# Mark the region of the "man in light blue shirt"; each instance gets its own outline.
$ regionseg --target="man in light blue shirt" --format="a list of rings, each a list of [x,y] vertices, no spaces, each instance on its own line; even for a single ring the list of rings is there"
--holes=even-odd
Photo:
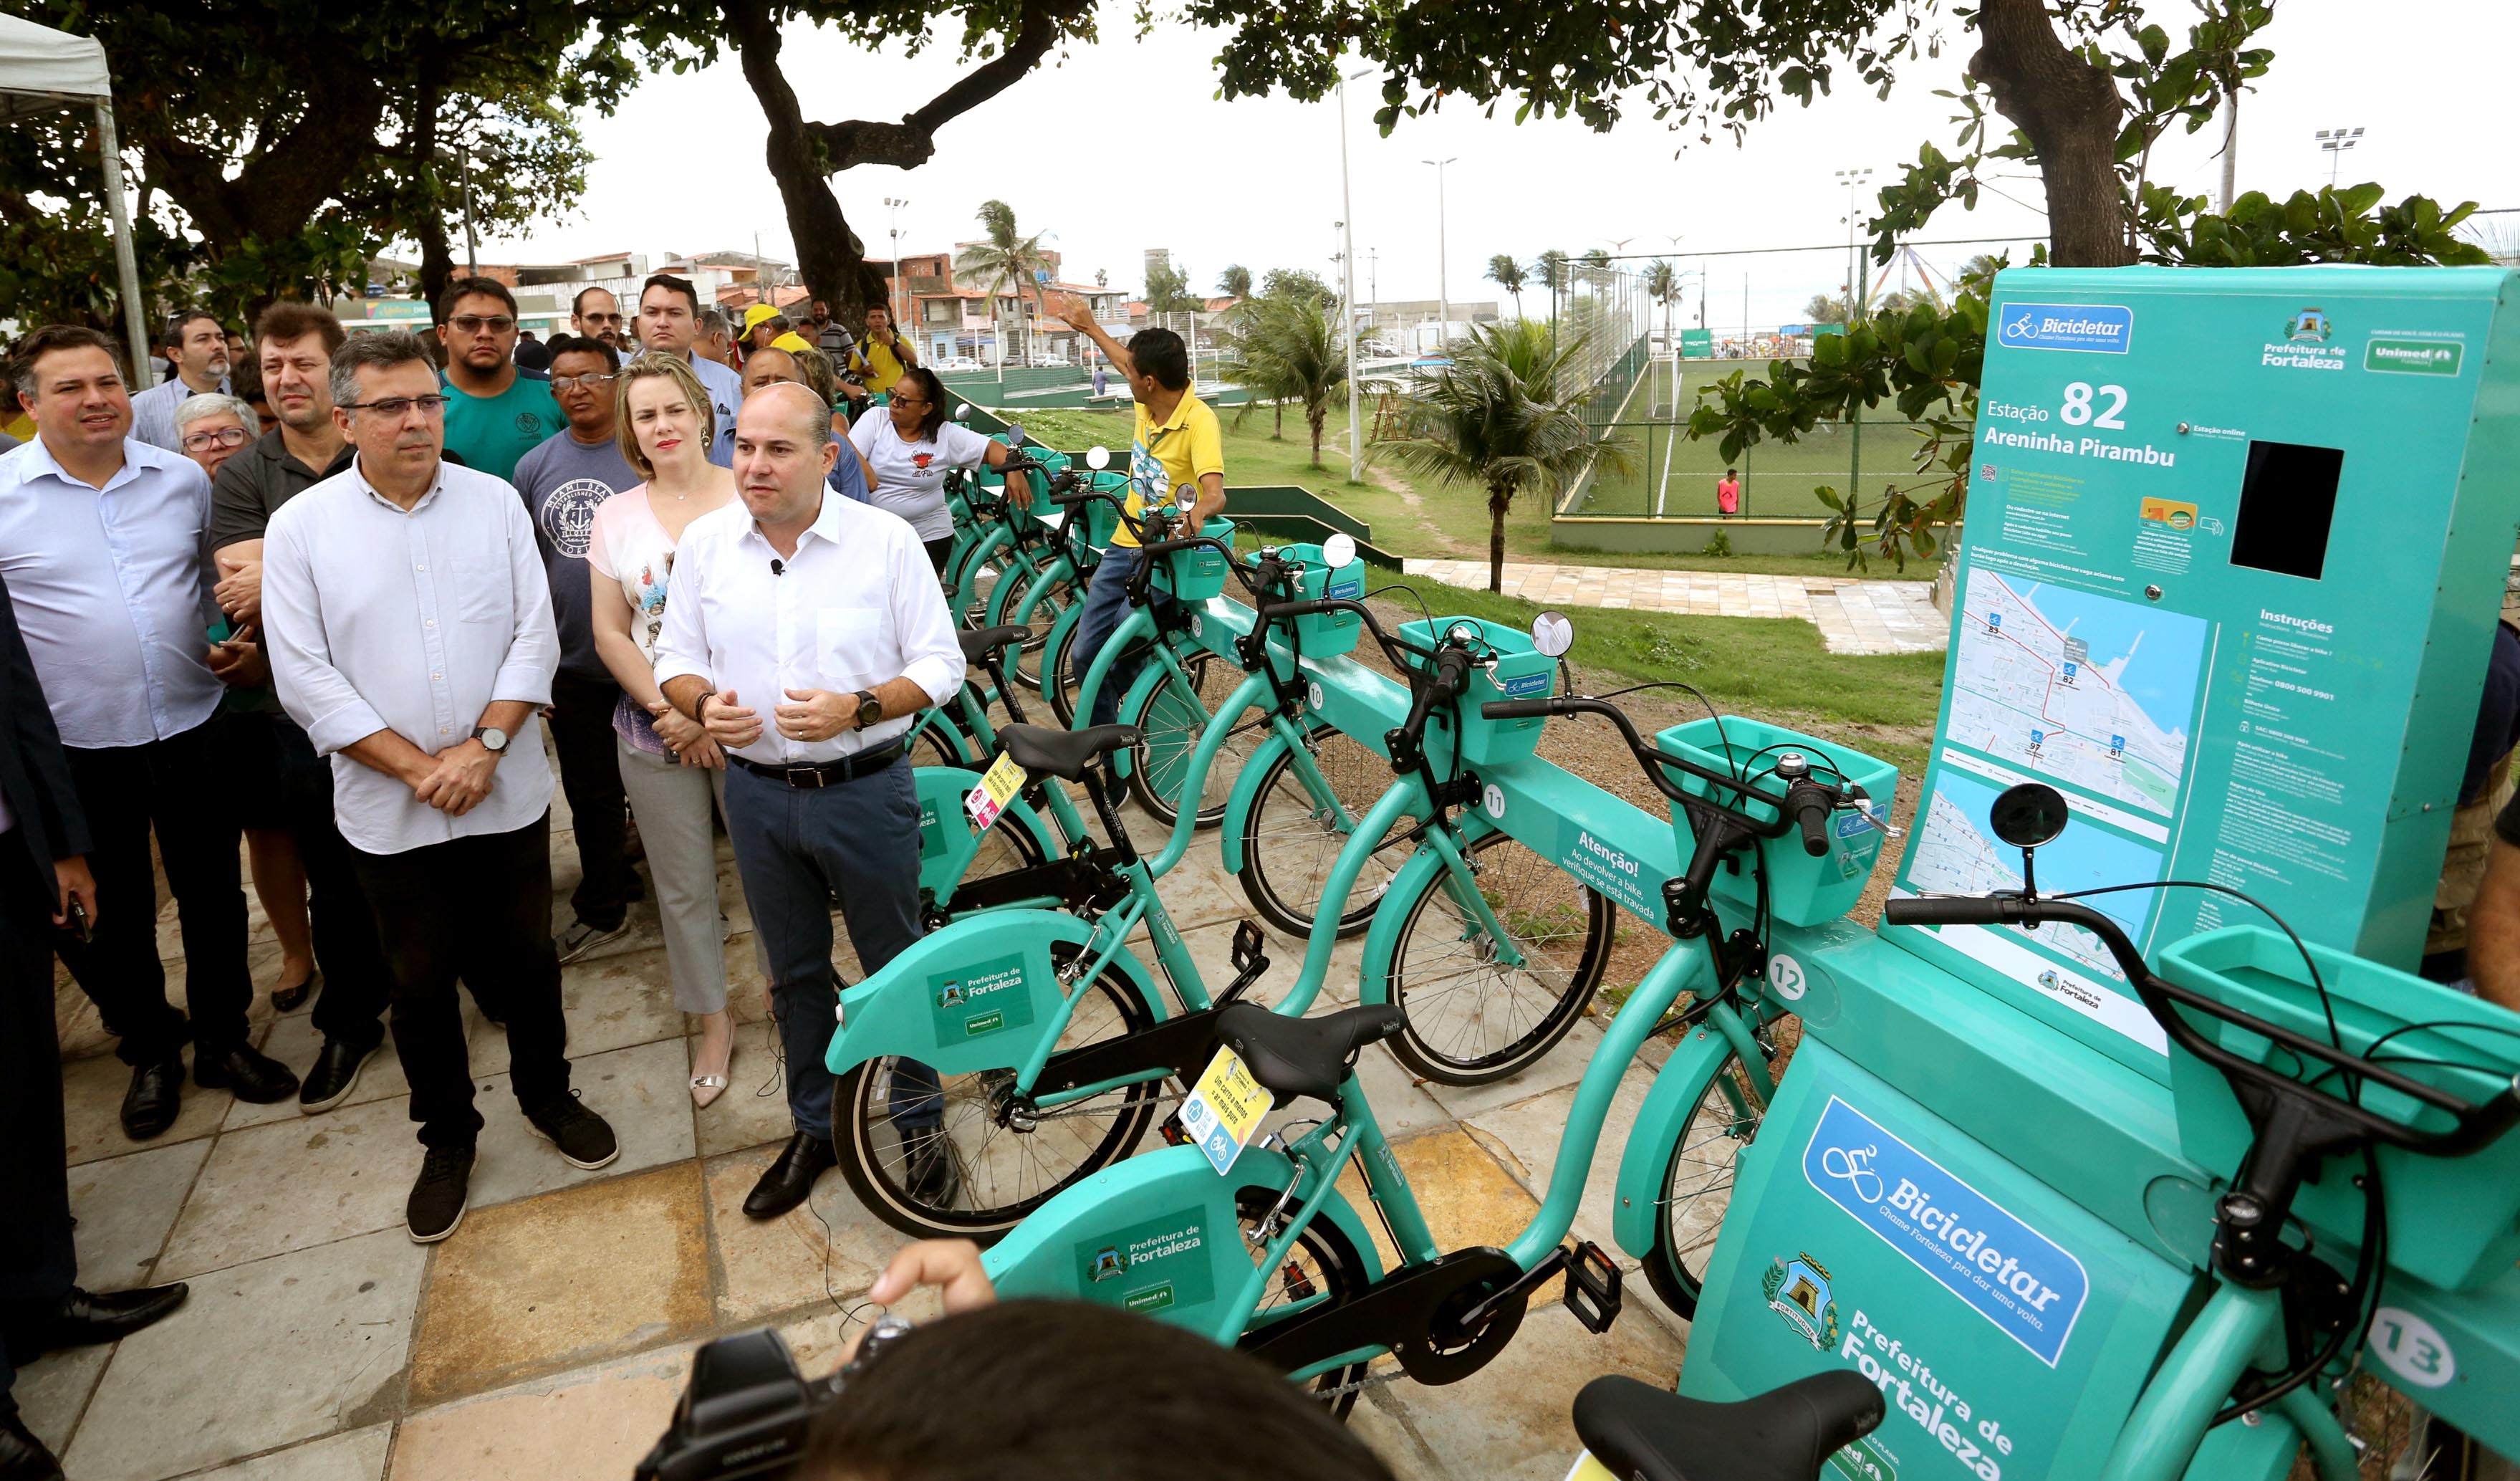
[[[165,345],[171,367],[167,381],[130,397],[133,437],[169,452],[182,451],[174,426],[174,410],[193,395],[208,392],[232,393],[231,357],[225,327],[211,313],[196,310],[179,314],[169,323]]]
[[[636,333],[642,352],[670,354],[690,364],[710,396],[716,430],[708,455],[711,462],[732,469],[737,414],[744,397],[742,378],[735,370],[693,352],[701,307],[696,288],[688,280],[663,273],[647,278],[638,306]]]
[[[220,618],[211,597],[208,480],[193,461],[130,438],[131,403],[109,338],[81,326],[48,326],[28,337],[15,365],[21,397],[36,418],[38,437],[0,465],[0,571],[65,747],[94,845],[89,857],[99,887],[97,919],[88,941],[67,935],[54,944],[74,976],[120,1037],[117,1054],[135,1072],[121,1111],[126,1134],[144,1141],[172,1125],[185,1069],[180,1050],[188,1037],[196,1044],[195,1082],[263,1103],[296,1093],[296,1077],[247,1045],[249,981],[238,818],[218,803],[224,759],[212,729],[225,679],[260,682],[250,645],[211,645],[205,629]],[[191,1020],[167,1003],[156,933],[152,830],[179,914]]]

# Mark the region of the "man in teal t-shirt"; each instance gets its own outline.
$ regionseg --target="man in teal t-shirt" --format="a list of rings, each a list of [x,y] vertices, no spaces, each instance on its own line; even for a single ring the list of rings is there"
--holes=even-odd
[[[488,277],[456,278],[442,299],[438,335],[446,355],[442,382],[450,400],[444,415],[444,447],[466,466],[513,483],[518,460],[566,425],[547,381],[520,376],[513,358],[518,332],[517,305],[508,287]]]

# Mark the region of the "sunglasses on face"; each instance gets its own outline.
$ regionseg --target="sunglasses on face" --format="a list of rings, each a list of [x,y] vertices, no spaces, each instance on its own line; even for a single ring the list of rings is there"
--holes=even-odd
[[[589,313],[580,316],[582,323],[593,326],[618,326],[623,322],[624,316],[617,312],[610,314]]]
[[[556,393],[567,391],[573,387],[582,386],[590,390],[600,390],[617,378],[613,373],[591,373],[577,376],[554,376],[549,382]]]
[[[505,333],[516,328],[518,321],[513,317],[502,315],[491,316],[470,315],[458,315],[447,321],[459,332],[467,334],[479,334],[485,331],[496,334]]]

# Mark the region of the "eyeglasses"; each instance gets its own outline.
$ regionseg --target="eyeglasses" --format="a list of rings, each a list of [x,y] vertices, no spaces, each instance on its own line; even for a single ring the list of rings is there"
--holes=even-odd
[[[514,317],[502,315],[489,316],[472,315],[457,315],[447,321],[458,331],[467,334],[478,334],[486,331],[496,334],[502,334],[516,329],[518,322]]]
[[[248,439],[249,433],[243,427],[233,426],[219,429],[206,429],[186,434],[182,442],[183,451],[202,452],[217,447],[233,448],[242,447]]]
[[[339,403],[342,410],[374,410],[384,420],[399,420],[417,407],[426,418],[442,415],[450,399],[442,394],[429,394],[416,397],[391,397],[364,403]]]
[[[924,406],[932,404],[925,399],[902,395],[897,390],[890,398],[891,404],[898,406]]]
[[[576,376],[553,376],[549,382],[555,393],[562,392],[581,385],[590,390],[598,390],[613,381],[617,376],[612,373],[592,373]]]
[[[619,326],[625,319],[621,313],[616,312],[611,314],[588,313],[579,316],[583,324],[599,326],[605,325]]]

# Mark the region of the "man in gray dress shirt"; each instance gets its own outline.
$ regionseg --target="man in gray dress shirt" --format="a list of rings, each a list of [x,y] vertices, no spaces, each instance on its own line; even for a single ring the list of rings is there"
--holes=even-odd
[[[575,1167],[601,1168],[618,1155],[611,1128],[572,1096],[551,920],[549,807],[553,786],[538,712],[550,699],[559,650],[543,564],[523,506],[506,481],[442,461],[444,394],[421,341],[399,331],[351,336],[332,358],[335,418],[357,454],[350,469],[304,491],[273,515],[264,537],[262,606],[265,641],[282,703],[334,764],[336,818],[374,914],[390,975],[393,1033],[425,1156],[405,1211],[412,1238],[427,1243],[449,1236],[463,1218],[479,1127],[456,986],[459,975],[504,1006],[513,1089],[530,1124]]]
[[[261,1102],[295,1094],[297,1079],[246,1042],[251,994],[237,816],[219,803],[222,752],[210,735],[227,678],[258,683],[229,645],[212,646],[207,629],[219,619],[208,544],[210,483],[195,462],[130,437],[131,402],[110,339],[83,326],[48,326],[27,337],[14,365],[21,398],[37,420],[37,438],[0,463],[0,569],[59,732],[95,843],[89,858],[101,893],[92,940],[65,935],[56,946],[119,1041],[117,1055],[134,1072],[121,1111],[125,1133],[137,1141],[161,1134],[176,1118],[186,1038],[195,1043],[194,1080]],[[152,831],[177,909],[186,961],[187,1014],[168,1005],[158,946]]]

